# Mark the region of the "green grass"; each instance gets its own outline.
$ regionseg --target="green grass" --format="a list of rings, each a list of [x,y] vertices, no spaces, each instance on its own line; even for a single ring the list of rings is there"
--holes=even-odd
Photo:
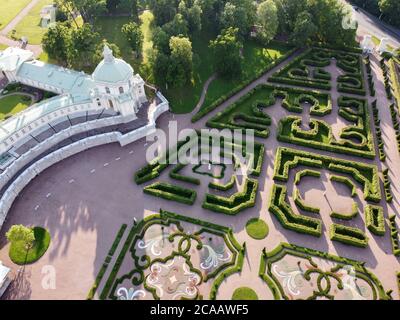
[[[258,300],[258,297],[255,291],[252,289],[248,287],[240,287],[235,290],[232,296],[232,300]]]
[[[28,264],[35,262],[41,258],[47,250],[50,244],[51,238],[50,233],[46,229],[39,227],[34,227],[33,230],[34,230],[35,240],[33,247],[27,251],[25,246],[23,242],[16,242],[11,244],[9,254],[11,260],[15,263],[19,265],[23,265]]]
[[[377,46],[379,46],[381,41],[382,40],[377,37],[373,35],[372,38],[373,43]],[[388,45],[387,48],[388,50],[392,51],[396,50],[390,45]]]
[[[257,218],[253,218],[248,221],[246,225],[246,230],[249,236],[257,240],[261,240],[267,237],[269,230],[268,225],[262,220]]]
[[[168,99],[170,103],[171,111],[178,114],[189,113],[194,109],[200,98],[203,87],[208,78],[212,76],[213,72],[213,58],[208,47],[209,41],[215,38],[216,34],[211,31],[205,29],[192,36],[192,44],[194,56],[194,66],[192,83],[182,88],[166,88],[165,83],[157,83],[162,91]],[[144,11],[140,17],[141,28],[144,35],[143,56],[139,59],[135,58],[125,36],[121,33],[121,29],[124,24],[133,20],[129,17],[101,17],[96,20],[95,29],[105,39],[110,43],[114,43],[120,48],[123,59],[132,65],[137,73],[138,71],[146,81],[153,83],[154,81],[149,63],[149,58],[148,53],[153,46],[152,39],[152,22],[154,18],[153,14],[149,11]],[[285,46],[280,43],[274,42],[269,45],[267,49],[252,41],[248,41],[244,47],[244,55],[243,74],[235,80],[229,81],[222,79],[218,79],[211,83],[208,93],[205,100],[204,107],[210,104],[223,95],[228,93],[244,81],[252,78],[257,74],[264,70],[273,60],[280,57],[289,51],[289,47]]]
[[[202,107],[203,109],[210,105],[216,100],[222,96],[228,93],[244,81],[252,78],[257,74],[263,71],[272,62],[288,52],[290,48],[279,43],[273,42],[266,48],[265,48],[253,41],[245,42],[243,55],[244,55],[243,67],[243,72],[241,76],[236,79],[232,80],[218,79],[212,82],[210,86],[204,103]]]
[[[43,36],[47,30],[47,28],[42,28],[40,25],[41,21],[40,14],[41,9],[46,5],[52,4],[55,1],[51,0],[40,0],[30,11],[19,23],[15,28],[16,32],[14,35],[17,39],[21,38],[23,36],[27,37],[29,44],[40,44]],[[12,36],[12,31],[10,31],[9,36]]]
[[[26,96],[20,95],[12,95],[1,98],[0,96],[0,121],[4,120],[5,118],[16,114],[22,111],[28,107],[31,103],[31,99]],[[27,98],[29,99],[27,102]]]
[[[109,42],[117,45],[121,51],[122,58],[127,62],[132,65],[136,72],[139,72],[145,80],[151,82],[151,70],[149,69],[148,58],[148,54],[153,45],[151,27],[154,16],[150,11],[144,11],[140,17],[142,31],[144,36],[143,51],[142,57],[138,59],[135,57],[130,46],[125,36],[121,31],[122,26],[127,23],[134,21],[132,17],[101,17],[96,20],[95,25],[95,30],[105,39]]]
[[[16,17],[19,12],[29,4],[31,0],[1,0],[0,3],[0,30],[1,30],[7,25]]]
[[[8,46],[0,43],[0,51],[2,51],[6,49],[7,47],[8,49]]]

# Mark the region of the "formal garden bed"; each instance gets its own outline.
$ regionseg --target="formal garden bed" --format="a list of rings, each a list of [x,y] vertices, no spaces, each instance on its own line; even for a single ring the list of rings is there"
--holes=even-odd
[[[164,211],[160,211],[160,214],[149,216],[131,228],[124,244],[111,268],[108,278],[103,284],[100,295],[100,299],[129,300],[152,299],[161,300],[200,299],[215,299],[218,294],[218,289],[222,281],[234,273],[240,272],[243,264],[245,249],[234,238],[231,229],[210,223]]]
[[[281,243],[278,247],[267,253],[264,249],[261,259],[259,274],[273,294],[275,300],[306,300],[327,299],[331,300],[335,299],[340,300],[392,300],[391,292],[384,289],[378,278],[365,267],[364,263],[318,251],[285,243]]]
[[[246,300],[258,300],[258,296],[256,292],[251,288],[247,287],[242,287],[235,289],[232,296],[232,300],[237,300],[241,301]]]
[[[301,55],[294,59],[271,77],[268,81],[279,83],[326,90],[331,90],[332,75],[324,69],[330,66],[335,59],[336,66],[342,70],[343,74],[339,75],[337,79],[337,88],[338,92],[355,94],[364,96],[366,92],[364,85],[362,61],[360,51],[356,52],[345,51],[314,47],[308,49]]]

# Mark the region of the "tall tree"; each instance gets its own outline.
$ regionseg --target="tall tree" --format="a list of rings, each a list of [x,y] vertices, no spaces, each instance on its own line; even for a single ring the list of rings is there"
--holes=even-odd
[[[85,23],[93,23],[94,19],[107,11],[107,5],[106,0],[57,0],[57,4],[61,6],[70,13],[70,14],[73,19],[76,15],[76,11],[80,13]]]
[[[279,21],[278,20],[278,12],[277,7],[273,0],[266,0],[259,5],[257,11],[257,18],[261,28],[260,27],[258,31],[258,35],[263,42],[267,43],[275,37],[277,33]]]
[[[212,50],[214,58],[214,68],[221,76],[229,78],[233,78],[241,75],[241,71],[242,57],[241,52],[243,45],[238,39],[238,29],[230,28],[223,31],[222,34],[217,37],[217,39],[210,42],[210,49]]]
[[[151,0],[149,4],[152,11],[155,17],[155,21],[158,26],[161,26],[169,22],[174,18],[177,13],[177,7],[178,5],[177,0]]]
[[[227,2],[221,14],[220,21],[221,25],[221,29],[226,29],[230,27],[238,29],[241,36],[246,37],[249,33],[251,28],[255,22],[255,12],[256,8],[253,4],[253,2],[250,3],[246,0],[244,1],[235,1]]]
[[[312,17],[310,13],[306,11],[302,11],[298,16],[295,23],[293,32],[290,37],[291,42],[298,47],[303,47],[309,43],[310,39],[314,38],[317,31],[318,31],[312,20]]]
[[[42,41],[44,51],[48,54],[49,58],[55,60],[60,64],[67,65],[68,61],[68,51],[70,50],[71,40],[71,35],[70,28],[63,23],[57,22],[55,25],[50,27],[44,35]]]
[[[182,37],[171,37],[170,42],[170,47],[171,53],[167,77],[167,82],[175,87],[181,87],[190,82],[192,78],[193,64],[193,59],[192,44],[188,38]]]
[[[125,36],[130,46],[137,56],[140,56],[142,49],[144,38],[143,34],[140,27],[137,23],[133,22],[131,22],[126,24],[122,27],[121,31]]]
[[[12,243],[21,242],[23,242],[27,250],[32,247],[33,244],[35,240],[35,237],[33,229],[22,225],[13,225],[6,234],[6,238]]]
[[[71,36],[71,44],[68,56],[69,56],[69,64],[73,67],[79,69],[92,66],[94,63],[94,58],[96,49],[99,39],[99,34],[92,31],[90,25],[85,23],[82,27],[72,29]]]
[[[176,14],[173,20],[165,24],[162,28],[170,37],[173,36],[183,35],[184,36],[188,36],[188,34],[189,28],[188,23],[185,19],[182,14],[178,13],[179,14]]]
[[[381,11],[384,16],[385,20],[394,25],[400,27],[400,1],[398,0],[379,0],[379,7]]]

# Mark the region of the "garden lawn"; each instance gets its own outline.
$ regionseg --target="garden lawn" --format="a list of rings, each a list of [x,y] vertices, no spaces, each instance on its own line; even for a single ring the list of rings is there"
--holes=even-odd
[[[136,72],[139,72],[145,80],[151,82],[151,71],[148,64],[148,51],[153,47],[152,41],[151,24],[154,18],[153,14],[149,11],[144,11],[140,17],[141,29],[144,35],[143,54],[140,59],[135,58],[131,48],[125,36],[121,31],[122,26],[127,23],[134,21],[133,17],[101,17],[96,20],[95,25],[95,30],[100,33],[100,35],[110,43],[116,44],[121,51],[122,58],[127,62],[132,65]]]
[[[268,47],[264,47],[253,41],[249,41],[244,44],[244,50],[243,54],[244,58],[242,67],[243,71],[242,75],[236,79],[232,80],[228,80],[220,78],[212,82],[208,89],[208,92],[202,108],[205,108],[221,97],[227,94],[242,83],[244,81],[249,80],[260,74],[275,60],[284,55],[292,49],[290,47],[278,42],[271,42]]]
[[[29,4],[31,0],[1,0],[0,3],[0,30],[1,30],[7,25],[16,17],[19,12]]]
[[[232,296],[232,300],[258,300],[258,297],[256,293],[253,289],[246,287],[240,287],[242,288],[237,288],[234,292]]]
[[[23,265],[32,263],[40,259],[44,254],[47,250],[50,244],[51,238],[49,233],[46,229],[39,227],[33,227],[35,239],[34,246],[27,251],[24,242],[20,242],[12,243],[10,247],[9,255],[11,260],[15,263],[19,265]]]
[[[16,38],[19,39],[23,36],[27,37],[29,43],[36,45],[41,44],[43,35],[47,32],[47,28],[42,28],[40,24],[41,24],[40,12],[42,8],[46,5],[53,4],[55,0],[40,0],[30,11],[19,23],[15,28],[16,31],[13,35],[11,30],[8,36],[11,37],[12,35]],[[81,23],[81,18],[77,18],[78,23]]]
[[[246,230],[249,236],[257,240],[261,240],[267,237],[269,230],[268,226],[264,221],[260,219],[255,218],[250,220],[249,220],[246,225]]]
[[[0,97],[0,121],[2,121],[8,116],[14,115],[22,111],[28,107],[31,103],[31,99],[26,96],[20,95],[16,94],[18,95],[11,95],[3,97]]]
[[[7,47],[8,49],[8,46],[0,43],[0,51],[2,51],[6,49]]]

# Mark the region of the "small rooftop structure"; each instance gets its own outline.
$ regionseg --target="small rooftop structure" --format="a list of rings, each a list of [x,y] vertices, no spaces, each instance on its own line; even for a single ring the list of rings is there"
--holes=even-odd
[[[52,24],[56,22],[56,11],[57,9],[55,5],[53,4],[49,5],[47,5],[42,8],[40,13],[41,21],[41,26],[42,28],[46,28],[50,26]]]
[[[391,53],[391,50],[389,50],[389,39],[387,38],[382,38],[380,44],[378,48],[378,52],[381,54],[386,53],[386,52]]]
[[[361,47],[364,53],[371,54],[373,51],[375,46],[372,40],[372,39],[371,35],[365,35],[361,43]]]

